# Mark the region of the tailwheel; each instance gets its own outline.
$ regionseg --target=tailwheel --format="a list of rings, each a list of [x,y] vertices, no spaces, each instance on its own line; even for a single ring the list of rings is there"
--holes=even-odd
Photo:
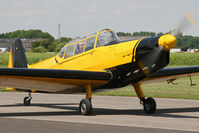
[[[154,99],[150,97],[146,99],[143,101],[143,106],[145,113],[150,114],[151,114],[155,113],[156,109],[156,103]]]
[[[92,107],[91,100],[87,99],[82,99],[79,105],[79,110],[82,115],[90,115],[92,111]]]
[[[29,93],[28,97],[25,97],[23,102],[24,104],[24,106],[30,106],[31,100],[32,98],[30,90]]]
[[[31,98],[29,97],[25,97],[24,100],[24,106],[30,106],[31,100]]]

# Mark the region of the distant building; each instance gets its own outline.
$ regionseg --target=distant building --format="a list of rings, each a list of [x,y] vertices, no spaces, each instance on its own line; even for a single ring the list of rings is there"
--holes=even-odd
[[[0,48],[0,53],[3,52],[8,52],[9,50],[9,48],[7,47],[4,47]]]
[[[35,40],[36,41],[46,40],[43,38],[38,38],[32,39],[28,39],[24,38],[26,39],[21,39],[21,40],[23,44],[24,48],[30,51],[30,50],[32,46],[32,44]],[[3,48],[9,48],[9,46],[17,39],[14,38],[12,39],[0,39],[0,46],[1,50]]]
[[[172,48],[170,51],[170,53],[174,53],[181,52],[181,49],[179,48]]]
[[[192,53],[198,53],[199,51],[199,49],[187,49],[187,52]]]

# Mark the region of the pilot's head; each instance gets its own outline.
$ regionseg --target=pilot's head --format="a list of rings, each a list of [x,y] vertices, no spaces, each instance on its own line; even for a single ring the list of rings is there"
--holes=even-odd
[[[79,44],[79,50],[82,51],[84,47],[84,43],[82,42],[80,43]]]

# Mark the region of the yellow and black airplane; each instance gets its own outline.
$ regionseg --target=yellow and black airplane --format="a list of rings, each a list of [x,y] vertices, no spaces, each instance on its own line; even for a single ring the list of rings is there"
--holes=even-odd
[[[62,93],[73,93],[86,92],[86,98],[81,100],[79,107],[80,114],[86,115],[90,114],[92,111],[91,97],[92,99],[92,91],[103,89],[110,89],[123,87],[129,85],[133,86],[143,106],[145,112],[151,114],[156,111],[156,101],[152,98],[145,98],[144,94],[140,86],[142,83],[163,80],[171,80],[193,74],[199,73],[199,66],[183,67],[169,68],[165,68],[169,63],[169,52],[176,44],[176,37],[170,34],[159,36],[137,39],[133,40],[121,41],[113,31],[109,29],[103,29],[96,33],[72,41],[66,44],[61,50],[57,56],[48,59],[32,65],[28,65],[21,39],[17,39],[13,44],[10,54],[9,63],[9,68],[0,68],[0,86],[15,88],[21,88],[15,90],[29,91],[29,96],[24,98],[24,105],[29,106],[32,98],[30,93],[35,91],[39,92]]]

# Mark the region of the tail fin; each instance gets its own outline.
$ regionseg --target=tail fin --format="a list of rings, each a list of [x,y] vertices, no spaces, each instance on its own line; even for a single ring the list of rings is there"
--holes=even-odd
[[[11,68],[27,68],[27,59],[25,55],[25,51],[21,41],[22,40],[19,39],[15,40],[11,47],[10,52],[8,67]],[[7,88],[9,87],[5,88],[10,91],[14,91],[17,89],[13,88]]]
[[[11,47],[9,59],[9,62],[8,67],[11,68],[27,68],[27,59],[26,57],[24,48],[20,39],[16,39],[18,40],[15,40]]]

